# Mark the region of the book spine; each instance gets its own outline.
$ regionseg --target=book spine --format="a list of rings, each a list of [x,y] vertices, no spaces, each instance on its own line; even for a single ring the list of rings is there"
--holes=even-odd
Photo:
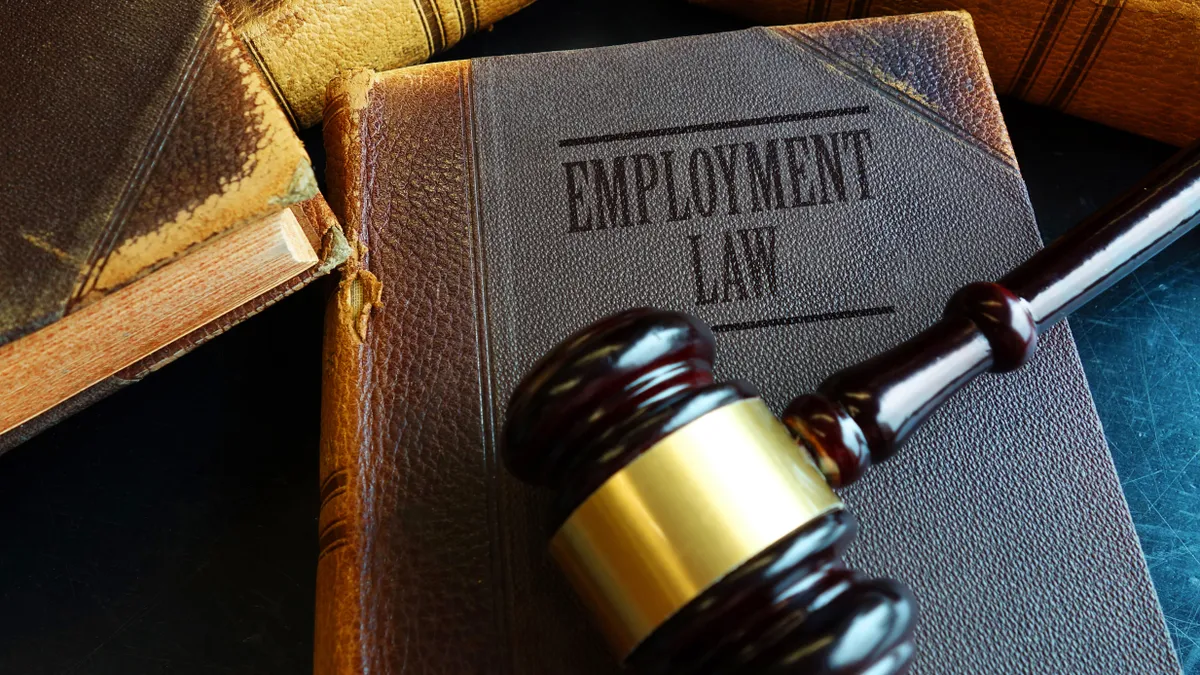
[[[1081,0],[1013,0],[1001,3],[985,0],[691,0],[695,3],[734,13],[762,24],[782,24],[846,19],[951,9],[967,10],[973,16],[982,48],[998,93],[1005,94],[1176,145],[1184,145],[1200,136],[1200,112],[1190,98],[1200,82],[1200,4],[1189,2],[1166,3],[1153,0],[1112,0],[1088,2]]]
[[[529,4],[534,0],[363,0],[331,8],[328,0],[289,0],[267,3],[244,0],[225,0],[236,27],[299,125],[307,127],[320,122],[327,82],[340,74],[358,68],[385,70],[424,62],[477,30],[483,29]]]
[[[375,78],[373,71],[364,70],[332,83],[324,127],[330,206],[343,223],[350,250],[335,293],[330,299],[326,310],[322,386],[320,473],[319,547],[317,573],[314,672],[318,675],[345,675],[362,672],[361,621],[362,578],[358,574],[362,543],[360,500],[354,498],[364,481],[361,457],[369,421],[363,419],[360,396],[363,365],[372,362],[364,340],[370,311],[380,304],[381,288],[377,279],[365,268],[367,251],[362,228],[364,153],[361,122]]]

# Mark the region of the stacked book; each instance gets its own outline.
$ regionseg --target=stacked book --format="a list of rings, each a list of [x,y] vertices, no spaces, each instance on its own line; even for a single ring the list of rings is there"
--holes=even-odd
[[[358,2],[333,11],[316,1],[172,0],[95,4],[76,0],[52,4],[19,3],[0,26],[0,77],[11,100],[1,149],[8,169],[0,195],[0,450],[11,448],[50,424],[154,370],[339,265],[350,253],[341,229],[327,205],[295,127],[319,123],[328,81],[345,68],[390,68],[418,62],[526,4],[523,0],[408,3]]]

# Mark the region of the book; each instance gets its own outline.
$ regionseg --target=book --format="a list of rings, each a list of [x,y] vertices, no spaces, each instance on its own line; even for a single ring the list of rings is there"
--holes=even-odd
[[[1117,0],[1086,2],[1075,0],[1025,0],[998,2],[987,0],[691,0],[696,3],[734,13],[768,25],[945,10],[967,10],[974,18],[980,41],[996,91],[1182,147],[1200,136],[1200,113],[1193,104],[1190,93],[1200,87],[1200,4],[1190,1]]]
[[[341,72],[362,67],[389,69],[423,62],[475,31],[488,28],[498,20],[529,4],[534,0],[356,0],[352,3],[333,0],[223,0],[235,27],[300,125],[306,127],[320,122],[327,83]]]
[[[0,362],[0,451],[13,447],[54,422],[159,367],[337,266],[348,253],[340,227],[318,192],[310,161],[291,125],[309,126],[320,120],[326,83],[344,69],[366,66],[389,68],[422,61],[477,29],[484,28],[533,0],[440,0],[331,3],[324,0],[158,0],[150,7],[119,4],[100,12],[83,1],[24,6],[5,22],[0,73],[21,105],[13,119],[16,127],[0,144],[19,174],[6,183],[0,214]],[[142,318],[153,339],[123,341],[118,350],[100,348],[93,339],[108,330],[133,330],[123,318],[130,311]],[[262,252],[234,242],[235,232],[258,227]],[[29,357],[35,347],[43,361],[56,361],[58,376],[45,379]],[[262,251],[271,251],[288,259],[287,266],[263,264]],[[203,249],[215,262],[195,264],[190,254]],[[176,280],[174,288],[148,278],[160,272]],[[218,304],[185,301],[217,298],[211,291],[225,292]],[[175,299],[186,312],[165,311]]]
[[[323,675],[368,672],[616,673],[619,669],[547,554],[552,498],[506,475],[497,457],[497,440],[511,389],[539,356],[573,331],[609,313],[643,305],[692,312],[713,326],[717,339],[716,377],[752,381],[775,412],[826,375],[898,343],[934,321],[952,292],[969,281],[996,279],[1041,246],[1033,215],[968,14],[933,14],[749,30],[579,51],[485,58],[346,75],[332,87],[324,125],[330,204],[345,226],[352,251],[327,312],[323,391],[315,670]],[[899,456],[842,494],[862,526],[847,562],[871,576],[894,577],[911,586],[921,605],[914,672],[1170,673],[1179,669],[1067,325],[1047,333],[1035,361],[1020,373],[981,379],[937,412]]]
[[[220,6],[210,2],[163,0],[151,11],[125,3],[94,11],[88,3],[23,4],[7,17],[0,42],[0,75],[14,101],[0,147],[9,167],[0,203],[0,448],[8,448],[141,371],[118,374],[139,363],[158,366],[237,320],[337,266],[349,252],[339,226],[321,197],[308,154]]]

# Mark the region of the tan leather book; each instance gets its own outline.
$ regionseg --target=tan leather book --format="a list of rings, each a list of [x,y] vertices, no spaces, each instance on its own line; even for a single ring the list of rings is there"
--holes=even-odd
[[[487,28],[500,19],[531,3],[534,0],[223,0],[235,26],[302,127],[320,122],[327,83],[341,72],[366,67],[383,70],[424,62],[432,55],[446,49],[474,31]]]
[[[308,155],[268,85],[219,5],[191,0],[159,0],[152,10],[122,2],[98,10],[86,2],[22,3],[9,12],[0,30],[0,76],[12,101],[0,145],[7,172],[0,195],[0,448],[11,447],[67,412],[162,363],[340,263],[348,252],[339,226],[320,195]]]
[[[1193,0],[691,0],[696,3],[732,12],[764,24],[784,24],[944,10],[966,10],[972,15],[996,91],[1176,145],[1184,145],[1200,137],[1200,111],[1194,103],[1193,92],[1200,88],[1200,2]]]
[[[775,410],[837,369],[906,339],[939,316],[947,296],[967,281],[996,278],[1041,246],[1028,199],[968,15],[938,14],[751,30],[589,50],[489,58],[351,75],[335,85],[325,120],[331,205],[344,221],[353,251],[327,314],[321,452],[321,498],[315,665],[321,675],[379,672],[580,674],[620,672],[547,553],[552,499],[503,473],[496,446],[507,400],[518,379],[541,354],[576,329],[612,312],[643,305],[694,312],[715,328],[718,340],[717,378],[752,381]],[[1179,670],[1068,328],[1049,333],[1034,364],[1014,377],[983,379],[941,409],[895,461],[843,494],[862,524],[850,564],[910,584],[921,604],[915,673],[1171,673]]]

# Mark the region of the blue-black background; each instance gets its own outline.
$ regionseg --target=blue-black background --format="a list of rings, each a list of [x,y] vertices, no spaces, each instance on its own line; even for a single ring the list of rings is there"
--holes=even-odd
[[[0,459],[0,673],[310,673],[316,555],[317,478],[322,312],[332,282],[326,278],[143,381],[71,418]],[[1189,675],[1200,675],[1200,294],[1200,238],[1200,231],[1181,240],[1071,319],[1087,376],[1180,659]],[[1047,242],[1128,186],[1173,152],[1168,146],[1014,101],[1003,101],[1004,111],[1043,234]],[[597,46],[744,27],[738,21],[673,0],[543,0],[451,50],[444,58]],[[320,172],[323,161],[319,128],[303,134]]]

